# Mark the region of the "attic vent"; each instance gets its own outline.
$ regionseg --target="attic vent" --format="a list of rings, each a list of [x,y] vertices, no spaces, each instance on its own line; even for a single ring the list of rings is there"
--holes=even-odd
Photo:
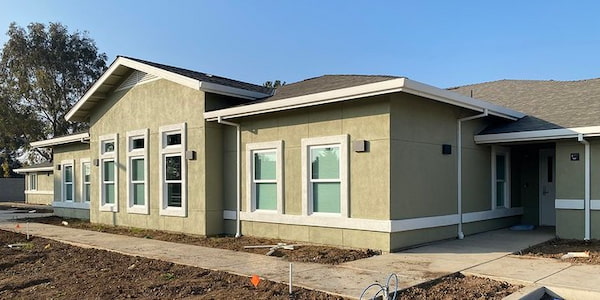
[[[123,82],[116,90],[117,91],[131,88],[134,86],[145,83],[158,78],[156,75],[154,75],[139,71],[136,70],[126,79]]]

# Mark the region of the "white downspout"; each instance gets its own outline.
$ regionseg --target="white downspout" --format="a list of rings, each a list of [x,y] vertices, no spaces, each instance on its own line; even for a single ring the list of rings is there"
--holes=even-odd
[[[591,209],[590,211],[591,201],[590,181],[591,175],[591,156],[590,146],[589,142],[584,139],[583,134],[578,134],[578,141],[584,145],[585,149],[585,182],[584,211],[584,219],[585,227],[584,240],[590,240],[591,236]]]
[[[241,204],[241,195],[240,191],[241,181],[241,128],[240,124],[235,123],[223,120],[221,116],[218,116],[218,123],[222,124],[236,127],[237,138],[236,139],[236,233],[235,237],[237,238],[241,236],[241,222],[240,218]]]
[[[462,199],[462,122],[484,117],[488,116],[488,109],[484,109],[483,113],[476,115],[459,119],[457,121],[457,208],[459,220],[458,225],[458,239],[464,239],[463,226]]]

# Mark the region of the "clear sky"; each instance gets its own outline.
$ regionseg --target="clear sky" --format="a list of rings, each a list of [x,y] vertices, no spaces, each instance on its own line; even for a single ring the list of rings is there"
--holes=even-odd
[[[73,1],[61,0],[3,0],[0,10],[0,29],[4,34],[12,21],[23,27],[32,22],[61,22],[72,30],[88,31],[100,50],[112,61],[116,55],[126,55],[259,84],[265,81],[279,79],[289,83],[326,74],[379,74],[403,76],[439,87],[448,87],[501,79],[575,80],[600,77],[600,1],[554,1],[550,0],[490,1],[420,1],[356,1],[302,0],[258,1],[128,0]],[[7,37],[2,33],[0,43],[5,44]]]

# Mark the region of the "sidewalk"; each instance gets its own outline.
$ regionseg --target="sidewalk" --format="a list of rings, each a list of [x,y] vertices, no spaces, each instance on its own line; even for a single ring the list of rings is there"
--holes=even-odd
[[[352,298],[357,298],[365,287],[376,281],[383,282],[390,273],[396,273],[400,280],[400,287],[404,288],[430,280],[446,274],[459,271],[507,280],[552,285],[600,292],[600,266],[574,265],[549,259],[525,258],[509,255],[513,252],[554,237],[552,233],[541,230],[536,232],[512,232],[505,229],[467,237],[463,240],[446,241],[394,254],[386,254],[335,266],[294,262],[294,285],[319,290]],[[29,229],[31,234],[83,247],[90,247],[114,251],[125,254],[141,256],[213,270],[220,270],[246,276],[256,274],[266,279],[287,283],[290,263],[277,258],[247,253],[110,234],[35,223],[29,223]],[[15,231],[15,222],[0,222],[0,229]]]

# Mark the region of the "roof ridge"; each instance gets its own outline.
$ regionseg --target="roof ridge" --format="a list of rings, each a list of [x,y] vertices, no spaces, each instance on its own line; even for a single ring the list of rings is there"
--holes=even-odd
[[[574,80],[559,80],[549,79],[545,80],[529,79],[502,79],[498,80],[486,81],[478,83],[475,83],[464,85],[455,86],[446,88],[448,90],[453,90],[461,88],[465,88],[471,86],[476,86],[480,85],[493,83],[506,81],[509,82],[545,82],[568,83],[585,82],[585,81],[600,80],[600,76],[595,78],[591,78]]]

